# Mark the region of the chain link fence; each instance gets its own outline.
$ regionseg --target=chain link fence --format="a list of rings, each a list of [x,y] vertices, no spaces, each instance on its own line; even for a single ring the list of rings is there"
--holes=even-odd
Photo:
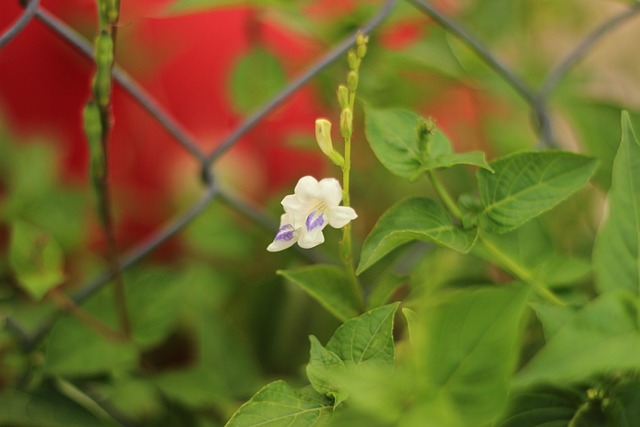
[[[245,120],[211,152],[204,152],[194,137],[149,93],[123,69],[116,64],[113,70],[113,80],[123,89],[179,143],[201,166],[202,195],[191,207],[150,238],[140,243],[131,251],[120,256],[119,267],[122,272],[155,250],[166,241],[183,230],[187,224],[203,212],[213,200],[222,200],[263,227],[274,230],[278,227],[275,221],[221,189],[216,183],[216,164],[243,136],[278,107],[286,102],[299,89],[310,82],[323,70],[340,58],[354,45],[356,37],[355,32],[317,60],[268,102]],[[475,36],[461,25],[438,11],[428,2],[421,0],[406,0],[420,13],[427,15],[448,32],[466,45],[519,95],[530,109],[532,126],[538,135],[539,145],[543,147],[554,147],[554,124],[548,108],[549,99],[559,83],[592,48],[600,40],[640,13],[640,3],[634,3],[593,30],[550,71],[538,89],[526,83]],[[90,62],[94,59],[93,46],[71,28],[41,7],[39,0],[21,1],[24,11],[18,20],[0,36],[0,50],[8,44],[26,28],[31,20],[40,20],[54,36],[62,38]],[[62,312],[58,312],[43,322],[31,335],[12,317],[6,318],[6,326],[20,341],[25,352],[29,351],[39,344]],[[106,270],[99,275],[83,285],[71,298],[77,304],[82,303],[114,278],[113,270]],[[398,5],[399,0],[386,0],[373,17],[361,26],[360,31],[366,34],[374,33]],[[303,255],[314,261],[314,251],[304,251]]]

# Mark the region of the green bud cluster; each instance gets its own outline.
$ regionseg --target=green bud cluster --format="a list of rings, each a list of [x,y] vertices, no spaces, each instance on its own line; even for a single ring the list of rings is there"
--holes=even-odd
[[[113,41],[110,34],[106,31],[102,31],[98,36],[96,40],[96,48],[95,55],[97,70],[94,78],[93,87],[94,96],[99,106],[104,107],[108,106],[110,102],[111,88],[112,79],[111,78],[111,72],[114,58],[113,53]]]

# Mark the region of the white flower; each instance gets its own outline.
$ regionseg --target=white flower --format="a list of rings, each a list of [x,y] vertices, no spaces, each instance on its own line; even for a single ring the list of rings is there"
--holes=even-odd
[[[286,196],[282,201],[285,213],[281,218],[280,228],[273,242],[268,246],[267,250],[273,252],[285,249],[297,242],[301,248],[312,248],[324,242],[323,229],[328,225],[340,229],[358,216],[352,208],[339,205],[342,199],[342,190],[338,181],[333,178],[326,178],[319,181],[309,175],[301,178],[295,188],[293,195]]]

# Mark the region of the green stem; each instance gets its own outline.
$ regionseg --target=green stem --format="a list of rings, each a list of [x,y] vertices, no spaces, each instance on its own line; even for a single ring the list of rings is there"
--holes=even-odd
[[[349,222],[343,229],[343,237],[341,243],[341,258],[348,275],[352,293],[360,309],[364,310],[364,297],[359,282],[355,273],[355,269],[353,263],[352,246],[351,229],[351,225]],[[343,206],[350,206],[350,175],[351,153],[351,138],[345,138],[344,166],[342,167],[343,177]]]
[[[94,183],[98,200],[98,210],[107,243],[107,260],[114,279],[114,298],[121,330],[125,337],[130,338],[131,334],[131,325],[126,304],[124,281],[120,265],[110,194],[108,170],[108,149],[112,126],[111,98],[113,81],[112,74],[114,62],[119,10],[120,6],[117,0],[102,0],[99,4],[100,30],[96,52],[96,78],[94,84],[94,97],[99,110],[99,117],[101,124],[100,146],[93,148],[101,150],[102,165],[98,170],[92,169]]]
[[[529,285],[531,285],[538,294],[553,304],[563,306],[567,304],[546,287],[544,283],[535,278],[529,271],[509,257],[495,245],[480,235],[479,238],[484,247],[492,257],[498,263]]]
[[[461,212],[458,207],[453,200],[446,189],[431,170],[426,172],[426,173],[431,183],[439,197],[453,216],[459,220],[461,220],[462,216]]]

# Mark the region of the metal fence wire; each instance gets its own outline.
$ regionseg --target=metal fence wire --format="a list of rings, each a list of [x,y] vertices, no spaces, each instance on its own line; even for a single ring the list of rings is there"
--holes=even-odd
[[[259,211],[220,189],[216,184],[215,174],[216,162],[250,130],[322,71],[345,54],[355,43],[357,32],[354,33],[317,60],[262,107],[246,119],[210,153],[202,151],[194,137],[149,93],[124,70],[116,64],[112,71],[113,80],[159,123],[187,151],[198,161],[201,167],[202,195],[191,207],[150,238],[141,242],[130,252],[120,257],[117,267],[122,271],[127,269],[184,229],[187,224],[203,212],[211,202],[217,199],[224,201],[235,209],[251,218],[259,224],[274,230],[277,226],[276,222]],[[548,101],[558,84],[598,41],[640,13],[640,3],[631,4],[586,35],[547,75],[541,86],[536,89],[526,83],[495,55],[480,40],[458,23],[436,10],[430,3],[423,0],[405,0],[412,5],[466,45],[522,98],[530,108],[533,127],[537,133],[540,147],[554,147],[553,125],[548,108]],[[38,19],[54,34],[67,42],[89,61],[94,61],[93,45],[64,23],[40,6],[40,0],[19,0],[24,10],[18,20],[0,36],[0,50],[8,44],[26,28],[32,19]],[[31,335],[11,316],[6,318],[5,325],[20,341],[24,351],[28,351],[37,346],[46,335],[62,312],[58,312],[43,322]],[[108,269],[81,287],[79,291],[70,297],[77,304],[86,300],[114,278],[115,271]],[[365,34],[371,34],[384,22],[398,4],[398,0],[386,0],[379,8],[374,16],[358,30]],[[313,253],[305,252],[308,257],[314,257]]]

